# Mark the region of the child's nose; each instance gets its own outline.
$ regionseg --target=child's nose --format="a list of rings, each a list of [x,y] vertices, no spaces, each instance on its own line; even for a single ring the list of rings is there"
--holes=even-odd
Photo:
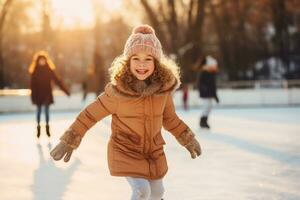
[[[140,67],[145,67],[145,65],[146,67],[145,62],[141,61],[140,63]]]

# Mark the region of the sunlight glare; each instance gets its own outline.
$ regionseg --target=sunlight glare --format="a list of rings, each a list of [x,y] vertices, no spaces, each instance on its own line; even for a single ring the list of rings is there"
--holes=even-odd
[[[85,27],[89,27],[93,26],[94,22],[94,14],[95,10],[93,6],[93,1],[81,0],[52,0],[51,2],[51,6],[54,13],[55,18],[55,22],[56,24],[60,24],[64,27],[72,27],[80,25],[81,26]],[[105,0],[101,1],[97,1],[102,4],[107,11],[111,12],[120,9],[122,5],[121,0]]]
[[[92,26],[94,18],[94,12],[90,1],[82,0],[52,0],[51,5],[52,3],[52,9],[56,18],[56,23],[60,23],[65,27],[70,27],[75,26],[79,24],[85,26]]]

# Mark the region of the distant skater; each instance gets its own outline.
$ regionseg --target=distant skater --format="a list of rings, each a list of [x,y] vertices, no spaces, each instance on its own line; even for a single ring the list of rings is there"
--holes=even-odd
[[[83,80],[82,83],[82,90],[83,94],[82,101],[85,101],[87,96],[88,90],[88,84],[87,80]]]
[[[188,103],[189,93],[189,89],[187,84],[184,84],[182,88],[182,98],[183,106],[184,110],[188,110],[189,108]]]
[[[203,111],[200,120],[200,127],[203,128],[207,128],[209,129],[210,127],[208,123],[209,113],[210,115],[213,105],[213,100],[214,100],[218,103],[219,103],[219,99],[217,94],[216,79],[216,75],[218,68],[218,64],[216,60],[211,56],[206,56],[203,60],[201,64],[201,67],[198,79],[198,89],[201,100],[202,98],[203,106]]]
[[[37,138],[39,138],[41,133],[40,119],[41,117],[42,107],[44,107],[45,114],[46,128],[46,133],[49,138],[50,136],[50,126],[49,128],[50,114],[49,109],[50,105],[54,103],[51,84],[53,80],[61,89],[63,91],[69,96],[71,95],[62,82],[58,77],[55,72],[55,66],[49,57],[47,52],[42,51],[38,51],[33,57],[31,65],[29,66],[30,80],[31,98],[32,102],[37,108],[36,116],[37,124]]]

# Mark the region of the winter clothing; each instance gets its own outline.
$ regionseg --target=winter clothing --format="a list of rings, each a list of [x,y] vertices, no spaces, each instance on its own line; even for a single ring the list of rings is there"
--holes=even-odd
[[[46,126],[46,133],[49,138],[51,136],[50,132],[50,128],[48,123]]]
[[[50,137],[49,120],[49,108],[50,104],[54,103],[52,92],[51,82],[53,81],[68,95],[70,95],[68,91],[59,79],[55,73],[54,68],[55,70],[55,65],[54,65],[46,52],[40,51],[35,54],[32,62],[29,68],[29,72],[31,76],[30,83],[31,93],[31,97],[32,103],[37,106],[37,122],[38,126],[37,137],[40,138],[40,121],[42,109],[42,105],[45,107],[46,129],[47,136]]]
[[[154,180],[148,180],[140,178],[126,177],[126,178],[130,185],[132,189],[132,195],[131,200],[161,200],[162,196],[163,196],[164,192],[163,182],[162,179]]]
[[[199,93],[201,98],[215,98],[216,100],[218,99],[216,91],[216,73],[211,72],[207,71],[202,71],[199,75],[198,87]]]
[[[203,111],[202,115],[200,119],[200,127],[205,128],[210,128],[207,121],[210,113],[212,109],[212,104],[213,104],[212,100],[215,99],[217,103],[219,102],[218,95],[217,97],[216,78],[217,66],[217,62],[214,58],[210,56],[206,56],[203,63],[202,64],[202,70],[198,78],[198,86],[199,94],[202,99],[203,103]]]
[[[203,106],[202,114],[200,120],[200,127],[203,128],[208,128],[209,130],[210,126],[208,124],[208,117],[212,109],[213,105],[213,98],[202,98]]]
[[[150,180],[161,179],[167,172],[168,168],[163,146],[165,142],[161,134],[161,130],[162,126],[174,135],[178,142],[184,146],[190,151],[193,158],[201,152],[200,147],[194,136],[183,121],[180,120],[176,114],[172,98],[172,93],[179,85],[178,67],[174,65],[164,65],[162,61],[160,66],[156,66],[155,72],[145,81],[141,81],[135,78],[126,65],[119,65],[117,69],[118,73],[112,73],[111,82],[106,87],[104,92],[92,103],[81,112],[75,121],[70,127],[73,137],[82,138],[85,134],[94,124],[112,113],[112,132],[108,147],[108,163],[111,175],[116,176],[126,176],[144,178]],[[75,141],[65,142],[64,135],[61,140],[69,146],[74,145],[74,148],[79,145]],[[55,158],[62,159],[61,155]],[[53,153],[54,158],[56,153]],[[65,134],[70,135],[70,133]]]
[[[129,58],[136,53],[140,51],[146,52],[148,53],[159,61],[162,56],[162,47],[160,42],[156,36],[154,30],[151,26],[147,25],[140,25],[134,29],[132,33],[126,42],[123,53],[125,57]]]
[[[37,127],[37,138],[41,137],[40,136],[40,130],[41,128],[39,124]]]
[[[189,128],[187,128],[177,139],[179,143],[187,149],[190,153],[192,158],[195,158],[201,154],[201,149],[199,144],[195,138],[194,138],[195,136]]]
[[[204,66],[208,69],[215,70],[217,69],[217,64],[218,66],[217,60],[212,57],[212,56],[209,55],[205,57],[206,61],[205,59],[205,65],[207,66]]]
[[[64,156],[64,161],[67,162],[68,162],[72,154],[73,150],[77,148],[81,142],[82,138],[83,137],[75,133],[72,129],[68,129],[60,139],[61,141],[50,153],[54,160],[59,160],[63,158]]]
[[[202,98],[203,105],[202,116],[209,116],[210,113],[212,109],[213,105],[213,98]]]
[[[208,117],[206,116],[202,116],[200,119],[200,127],[203,128],[208,128],[209,130],[210,126],[208,125],[208,121],[207,123]]]
[[[44,105],[45,115],[45,120],[47,125],[49,122],[49,118],[50,120],[49,115],[49,105]],[[40,124],[40,120],[42,109],[42,105],[38,105],[37,108],[37,123]]]
[[[44,66],[37,66],[35,70],[31,75],[30,87],[31,89],[31,97],[32,103],[39,106],[40,105],[49,105],[53,103],[54,103],[53,98],[51,83],[53,81],[69,96],[69,92],[57,76],[55,72],[52,70],[46,65]]]

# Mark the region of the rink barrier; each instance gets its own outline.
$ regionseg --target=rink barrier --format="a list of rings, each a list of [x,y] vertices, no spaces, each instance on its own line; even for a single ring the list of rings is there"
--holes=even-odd
[[[266,88],[244,89],[235,89],[223,88],[218,90],[218,95],[221,103],[215,106],[221,108],[232,107],[261,107],[292,106],[300,106],[300,88]],[[0,113],[19,112],[30,112],[35,110],[35,106],[31,105],[30,94],[25,92],[23,89],[19,95],[17,90],[9,95],[4,95],[0,96]],[[55,104],[51,106],[51,111],[79,111],[94,100],[96,96],[93,94],[88,94],[86,101],[82,101],[82,93],[73,93],[69,98],[59,91],[55,91],[54,94]],[[198,91],[194,90],[190,90],[189,93],[188,103],[190,107],[202,107],[202,102],[199,96]],[[176,107],[181,108],[182,106],[182,93],[180,90],[174,93],[174,103]]]

